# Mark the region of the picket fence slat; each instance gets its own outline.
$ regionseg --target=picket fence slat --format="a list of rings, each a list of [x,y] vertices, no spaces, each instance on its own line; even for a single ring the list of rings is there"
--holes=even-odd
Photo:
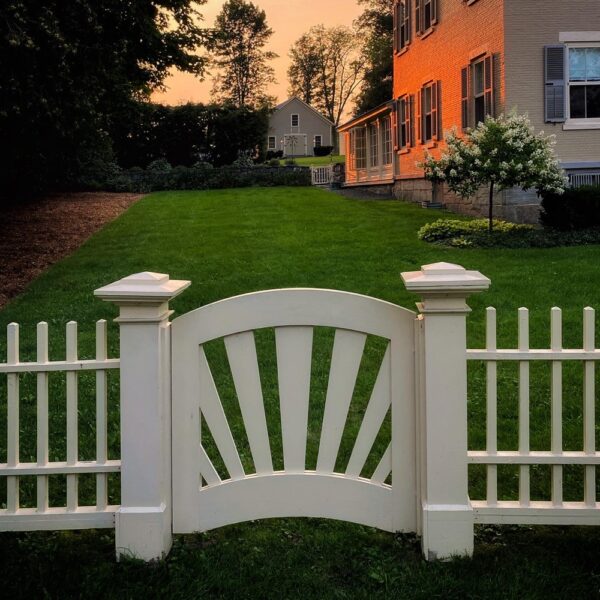
[[[48,462],[48,372],[38,372],[36,376],[37,378],[37,464],[41,467],[46,466]],[[38,363],[48,363],[48,327],[46,322],[40,322],[37,327],[37,359]],[[46,475],[39,475],[37,478],[37,508],[39,512],[45,512],[48,508],[48,480]]]
[[[19,432],[20,428],[19,407],[19,375],[11,372],[7,377],[7,394],[8,398],[7,415],[7,460],[9,466],[14,467],[19,463]],[[19,363],[19,326],[15,323],[10,323],[7,329],[7,363],[13,365]],[[14,513],[19,507],[19,479],[14,476],[9,476],[7,480],[7,509],[9,513]]]
[[[497,451],[497,363],[494,361],[489,361],[486,366],[487,374],[487,407],[486,420],[487,442],[486,446],[488,454],[495,454]],[[488,351],[495,351],[497,342],[496,323],[496,309],[489,307],[486,313],[486,346]],[[487,468],[487,498],[489,503],[493,505],[497,500],[497,466],[491,463]]]
[[[78,458],[78,376],[77,372],[66,372],[67,419],[67,464],[70,466],[76,463]],[[69,362],[77,360],[77,323],[72,321],[66,325],[66,358]],[[75,510],[78,504],[78,478],[76,474],[67,475],[67,510],[71,511]]]
[[[595,440],[595,363],[587,360],[584,364],[584,452],[589,455],[595,454],[596,445]],[[583,342],[584,350],[591,351],[595,348],[595,311],[589,307],[584,308],[584,323]],[[585,503],[589,506],[594,506],[596,501],[596,468],[592,465],[585,466],[585,480],[584,497]]]
[[[529,363],[523,360],[519,364],[519,453],[528,453],[530,449],[530,376]],[[518,346],[520,351],[529,351],[529,313],[527,308],[520,308],[518,314]],[[529,506],[530,498],[530,470],[529,465],[521,465],[519,471],[519,499],[522,506]]]
[[[107,372],[99,369],[96,373],[96,459],[99,464],[106,464],[108,457],[108,445],[107,440],[108,434],[107,419],[108,389]],[[104,320],[99,320],[96,324],[96,360],[101,363],[107,361],[107,351],[108,347],[107,338],[107,322]],[[98,511],[106,510],[108,499],[108,481],[106,473],[99,473],[96,477],[96,506]]]
[[[552,361],[551,422],[551,448],[554,453],[558,454],[562,453],[563,446],[562,441],[562,363],[558,360]],[[562,350],[562,313],[560,308],[554,307],[551,312],[551,349],[555,352]],[[563,500],[563,470],[561,465],[554,465],[552,468],[552,501],[555,506],[559,506]]]

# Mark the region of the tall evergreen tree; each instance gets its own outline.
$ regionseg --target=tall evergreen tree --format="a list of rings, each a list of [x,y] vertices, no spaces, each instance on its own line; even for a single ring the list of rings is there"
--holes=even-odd
[[[362,53],[366,68],[365,76],[361,90],[355,101],[354,114],[359,115],[391,99],[393,95],[393,8],[394,0],[358,0],[366,8],[356,22],[356,26],[363,35],[365,39]]]
[[[255,107],[272,103],[273,99],[267,95],[267,86],[275,81],[274,70],[269,63],[278,56],[265,48],[273,32],[267,23],[265,12],[248,0],[227,0],[217,18],[211,37],[209,47],[213,55],[213,65],[217,70],[213,80],[213,96],[215,100],[232,104],[237,107]]]

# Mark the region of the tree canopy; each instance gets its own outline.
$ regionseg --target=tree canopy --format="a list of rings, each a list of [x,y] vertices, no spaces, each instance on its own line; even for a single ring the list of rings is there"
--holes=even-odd
[[[362,56],[366,66],[364,79],[360,92],[356,97],[354,111],[355,117],[393,98],[393,8],[394,0],[359,0],[359,4],[364,5],[365,9],[355,23],[358,30],[364,38]]]
[[[364,78],[364,64],[361,60],[359,38],[354,30],[341,26],[329,28],[319,25],[312,28],[295,42],[290,54],[291,62],[288,72],[291,94],[305,99],[309,98],[312,105],[330,119],[335,125],[339,125],[346,108]]]
[[[489,185],[489,231],[493,229],[493,205],[494,191],[518,187],[525,190],[534,189],[540,194],[547,192],[562,194],[567,182],[553,151],[555,141],[554,136],[545,136],[543,132],[536,134],[527,116],[513,113],[508,116],[488,117],[466,133],[463,139],[453,130],[446,135],[447,148],[438,160],[427,154],[423,166],[426,178],[434,182],[446,182],[450,190],[464,197],[472,197],[482,186]]]
[[[132,101],[147,98],[152,90],[161,87],[170,68],[174,67],[201,77],[205,69],[205,60],[197,51],[205,42],[205,31],[201,27],[199,8],[207,0],[137,0],[133,2],[118,0],[51,0],[41,3],[36,0],[4,0],[0,8],[0,132],[5,152],[1,181],[3,190],[38,191],[69,179],[90,156],[111,155],[110,132],[115,114],[125,111]]]
[[[237,107],[258,107],[272,102],[266,91],[268,85],[275,82],[274,70],[269,63],[278,56],[265,48],[274,31],[267,25],[266,12],[247,0],[227,0],[218,16],[210,37],[209,48],[213,55],[212,64],[217,70],[213,78],[213,96],[215,100],[232,104]]]

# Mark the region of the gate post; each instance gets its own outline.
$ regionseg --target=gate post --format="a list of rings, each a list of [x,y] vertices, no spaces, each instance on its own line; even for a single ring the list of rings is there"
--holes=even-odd
[[[420,294],[422,301],[417,304],[420,314],[418,318],[421,354],[417,362],[422,367],[418,384],[417,411],[420,432],[418,432],[420,461],[422,544],[424,556],[429,560],[442,559],[457,555],[472,555],[474,542],[473,513],[468,494],[467,447],[467,368],[466,317],[470,310],[465,301],[473,293],[487,290],[491,281],[479,272],[466,270],[460,266],[447,263],[425,265],[419,272],[401,273],[407,290]]]
[[[135,274],[96,290],[94,294],[101,299],[115,304],[121,309],[117,321],[120,327],[120,404],[121,426],[121,505],[116,515],[116,557],[129,556],[148,561],[161,558],[169,552],[172,540],[171,489],[171,386],[169,302],[191,284],[187,281],[171,281],[167,275],[146,272]]]

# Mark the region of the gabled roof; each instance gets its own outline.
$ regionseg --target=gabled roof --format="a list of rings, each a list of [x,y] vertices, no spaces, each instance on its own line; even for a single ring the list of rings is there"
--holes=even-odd
[[[281,103],[275,107],[276,112],[285,108],[289,104],[295,100],[299,102],[319,117],[329,125],[331,126],[335,126],[334,123],[324,116],[318,111],[298,97],[294,96]]]

